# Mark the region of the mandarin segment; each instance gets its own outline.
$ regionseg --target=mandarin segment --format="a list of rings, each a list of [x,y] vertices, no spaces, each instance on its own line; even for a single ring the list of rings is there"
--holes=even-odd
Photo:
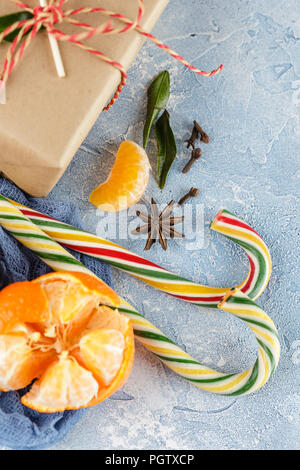
[[[25,358],[31,353],[31,348],[27,345],[26,338],[21,336],[7,335],[0,335],[0,388],[3,390],[11,390],[15,388],[15,386],[20,387],[28,385],[30,382],[23,384],[21,380],[18,376],[18,370],[21,368]]]
[[[120,299],[117,293],[109,286],[100,279],[89,275],[85,273],[75,272],[71,274],[76,278],[80,280],[85,287],[91,291],[96,292],[100,299],[100,303],[105,305],[109,305],[117,308],[120,304]]]
[[[119,331],[112,329],[102,329],[89,332],[81,339],[79,344],[82,357],[88,369],[91,370],[98,379],[107,386],[111,383],[120,369],[123,361],[125,346],[125,342],[124,335]]]
[[[40,277],[33,282],[39,284],[45,294],[49,304],[49,311],[53,320],[56,319],[63,322],[70,321],[77,317],[84,304],[94,298],[95,305],[106,304],[113,306],[117,306],[121,303],[118,295],[107,285],[101,280],[87,274],[78,272],[70,273],[61,272],[63,273],[51,273]]]
[[[106,399],[122,387],[127,380],[129,376],[132,369],[134,358],[135,345],[134,344],[134,336],[133,329],[129,321],[125,336],[125,346],[124,357],[123,362],[119,371],[116,376],[110,384],[106,387],[100,387],[98,394],[96,398],[90,402],[89,406],[93,406],[98,403]]]
[[[37,282],[45,293],[48,303],[48,310],[49,314],[48,321],[54,323],[62,323],[71,321],[76,318],[89,300],[94,296],[96,306],[98,299],[97,293],[89,292],[82,283],[75,276],[65,275],[64,276],[54,273],[47,277],[42,276]]]
[[[86,291],[80,283],[69,283],[65,281],[57,281],[59,280],[51,282],[41,285],[46,295],[49,302],[50,321],[54,323],[62,323],[69,322],[77,318],[85,307],[88,302],[92,301],[96,307],[98,300],[97,296],[86,292]]]
[[[107,180],[93,191],[90,196],[90,202],[103,211],[114,212],[126,209],[139,201],[146,189],[149,179],[150,169],[151,169],[148,157],[144,149],[135,143],[127,140],[121,144],[117,153],[115,163]]]
[[[84,407],[96,396],[99,388],[98,384],[91,372],[85,369],[78,364],[74,358],[69,357],[67,353],[62,353],[57,361],[47,369],[43,376],[33,385],[31,389],[21,400],[23,404],[38,411],[49,413]]]
[[[90,318],[86,326],[85,330],[83,330],[83,334],[87,333],[86,332],[104,328],[105,329],[113,329],[122,332],[125,337],[127,331],[130,327],[130,320],[123,314],[119,313],[119,311],[115,309],[110,308],[106,306],[100,306],[97,310]]]
[[[27,340],[25,336],[11,335],[0,335],[0,390],[14,390],[23,388],[30,384],[34,379],[41,375],[43,371],[55,358],[54,352],[42,353],[38,351],[33,351]]]

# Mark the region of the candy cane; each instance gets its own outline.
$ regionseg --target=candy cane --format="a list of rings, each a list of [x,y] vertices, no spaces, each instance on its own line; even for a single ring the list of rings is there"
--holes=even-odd
[[[266,383],[275,371],[279,360],[280,348],[277,331],[273,322],[263,310],[244,294],[237,289],[232,289],[227,292],[218,308],[229,312],[245,321],[253,331],[258,343],[258,357],[253,367],[244,372],[236,374],[225,374],[212,370],[198,362],[190,356],[139,313],[125,300],[121,300],[120,311],[124,312],[132,321],[133,327],[138,340],[148,349],[154,353],[161,361],[178,374],[198,387],[205,390],[219,394],[232,395],[244,395],[256,391]],[[30,249],[53,269],[58,271],[73,270],[95,274],[90,271],[31,221],[14,205],[10,203],[8,199],[0,195],[0,224],[20,242]]]
[[[56,241],[71,249],[97,258],[111,265],[120,269],[152,286],[177,298],[202,306],[215,308],[225,295],[229,288],[218,288],[200,285],[177,275],[135,254],[116,244],[88,233],[70,225],[61,222],[46,215],[10,200],[25,215]],[[265,289],[269,281],[271,270],[271,261],[269,251],[261,237],[247,224],[224,209],[219,212],[211,225],[212,229],[222,234],[239,245],[245,250],[249,260],[250,268],[248,275],[244,282],[237,287],[251,298],[256,299]]]

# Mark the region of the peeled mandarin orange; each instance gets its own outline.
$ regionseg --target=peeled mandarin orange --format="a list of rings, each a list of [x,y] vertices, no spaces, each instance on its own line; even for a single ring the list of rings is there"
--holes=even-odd
[[[16,283],[4,288],[0,293],[0,389],[5,391],[23,388],[36,379],[30,390],[21,400],[24,405],[41,412],[49,413],[81,408],[94,405],[105,399],[121,387],[128,377],[132,366],[134,355],[134,347],[133,330],[129,319],[118,312],[119,298],[113,290],[99,279],[80,273],[50,273],[30,282]]]
[[[103,211],[114,212],[126,209],[140,200],[146,189],[148,183],[150,171],[150,165],[148,157],[144,149],[132,141],[124,141],[120,146],[116,156],[115,163],[107,180],[93,191],[90,196],[90,202]]]

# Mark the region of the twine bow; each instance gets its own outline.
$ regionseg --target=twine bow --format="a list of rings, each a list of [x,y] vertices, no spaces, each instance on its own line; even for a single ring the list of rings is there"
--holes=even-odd
[[[42,6],[38,6],[34,8],[33,7],[33,12],[35,20],[42,23],[47,24],[51,27],[51,26],[55,24],[63,21],[64,16],[64,12],[60,5],[49,5],[45,7]]]
[[[69,0],[49,0],[47,7],[37,6],[33,8],[19,0],[9,0],[25,11],[31,14],[33,18],[18,21],[6,28],[0,35],[0,42],[7,36],[17,30],[19,30],[8,51],[5,59],[1,76],[1,81],[5,84],[17,64],[23,56],[26,50],[42,27],[46,29],[48,34],[52,35],[56,40],[63,41],[67,41],[88,52],[99,57],[103,61],[119,70],[121,77],[119,85],[117,89],[109,103],[105,108],[106,111],[113,105],[126,83],[127,77],[126,71],[122,64],[108,57],[103,53],[85,44],[85,41],[97,35],[118,34],[122,34],[134,30],[149,39],[155,44],[196,74],[208,77],[215,75],[221,71],[222,64],[215,70],[208,72],[200,70],[193,66],[177,53],[171,49],[152,34],[145,31],[140,25],[144,12],[144,0],[137,0],[138,4],[138,11],[134,22],[119,13],[113,12],[103,8],[97,8],[85,7],[76,9],[64,10],[63,7]],[[101,14],[113,19],[117,19],[122,23],[122,27],[114,27],[112,21],[108,20],[105,24],[95,27],[77,20],[73,17],[80,14],[94,14],[97,13]],[[80,33],[67,34],[57,28],[58,24],[67,23],[81,29]]]

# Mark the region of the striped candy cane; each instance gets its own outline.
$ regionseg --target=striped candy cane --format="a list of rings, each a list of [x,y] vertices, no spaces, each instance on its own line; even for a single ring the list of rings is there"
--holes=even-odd
[[[202,306],[216,308],[218,304],[223,298],[229,288],[218,288],[205,286],[192,282],[173,273],[142,257],[135,254],[116,244],[54,219],[46,215],[10,200],[25,216],[29,218],[53,239],[67,247],[88,255],[95,257],[111,265],[120,269],[154,287],[175,297]],[[244,282],[237,287],[251,298],[256,299],[265,289],[269,281],[271,270],[271,261],[269,251],[261,238],[250,226],[227,211],[219,212],[211,225],[212,229],[224,235],[239,245],[245,250],[249,260],[250,268],[248,275]]]
[[[279,361],[280,351],[278,336],[275,325],[265,312],[243,293],[237,289],[232,289],[227,292],[218,308],[229,312],[245,321],[253,331],[258,343],[258,357],[253,367],[243,373],[233,374],[224,374],[204,366],[185,352],[124,300],[121,300],[120,311],[124,312],[132,321],[136,337],[145,347],[151,351],[166,365],[178,374],[198,387],[205,390],[219,394],[232,395],[243,395],[256,391],[266,383],[274,372]],[[12,204],[4,197],[0,195],[0,224],[18,240],[29,248],[52,268],[58,271],[73,270],[92,273],[25,216],[16,206]]]

